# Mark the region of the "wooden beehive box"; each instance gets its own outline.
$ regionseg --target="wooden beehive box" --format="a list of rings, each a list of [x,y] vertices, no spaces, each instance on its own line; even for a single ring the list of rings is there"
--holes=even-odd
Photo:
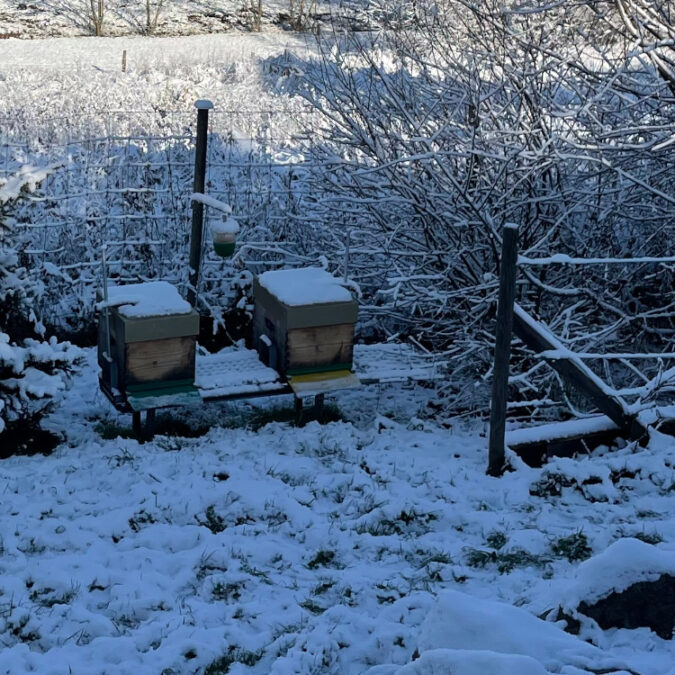
[[[98,358],[104,390],[116,391],[124,395],[163,395],[169,392],[192,387],[195,376],[196,337],[199,331],[199,316],[171,284],[164,282],[149,282],[145,283],[110,287],[108,294],[108,320],[105,309],[101,309],[99,317]],[[108,324],[110,340],[110,360],[106,359]]]
[[[340,370],[352,370],[354,326],[357,319],[358,305],[349,292],[330,274],[318,267],[266,272],[254,280],[254,317],[253,334],[254,344],[263,361],[285,376]]]

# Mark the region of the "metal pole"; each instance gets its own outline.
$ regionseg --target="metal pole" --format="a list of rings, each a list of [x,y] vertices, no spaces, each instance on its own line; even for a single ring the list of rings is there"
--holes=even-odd
[[[111,389],[117,388],[117,380],[116,365],[113,359],[111,351],[110,313],[109,307],[107,259],[106,253],[107,251],[107,244],[103,244],[101,248],[102,260],[102,279],[105,325],[105,351],[104,358],[108,364],[109,385]]]
[[[346,234],[345,249],[344,265],[343,276],[343,280],[346,285],[348,281],[350,258],[351,234],[351,230],[347,230]]]
[[[187,299],[194,308],[197,300],[197,291],[201,261],[203,226],[204,205],[200,202],[192,200],[192,219],[189,266],[189,286],[187,294]],[[205,185],[207,148],[208,120],[209,110],[214,107],[210,100],[198,100],[194,104],[198,111],[193,193],[204,193]]]
[[[503,475],[505,462],[505,429],[508,393],[509,364],[512,338],[518,249],[518,229],[516,224],[505,224],[503,235],[496,331],[492,394],[490,417],[489,462],[487,473],[493,476]]]

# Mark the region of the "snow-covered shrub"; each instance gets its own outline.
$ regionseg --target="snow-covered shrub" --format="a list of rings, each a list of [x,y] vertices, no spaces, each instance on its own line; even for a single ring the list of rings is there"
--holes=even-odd
[[[66,374],[79,355],[79,350],[68,343],[59,343],[55,337],[45,339],[44,328],[35,312],[35,303],[45,288],[42,284],[31,278],[21,260],[19,237],[15,229],[16,221],[8,215],[10,203],[21,195],[9,193],[10,178],[0,189],[0,437],[1,455],[6,456],[23,445],[29,430],[36,427],[49,402],[66,387]],[[20,186],[18,192],[30,185],[28,177]]]
[[[521,253],[537,258],[564,252],[573,257],[598,258],[673,255],[666,229],[673,218],[671,141],[675,120],[670,84],[649,62],[652,45],[635,46],[631,53],[619,39],[609,48],[597,44],[582,31],[589,14],[570,4],[510,13],[493,1],[433,0],[416,3],[417,23],[414,29],[327,42],[322,59],[294,64],[285,88],[298,90],[324,114],[325,126],[314,156],[327,170],[315,173],[312,195],[331,227],[314,228],[314,237],[335,253],[345,246],[336,231],[352,230],[350,272],[365,294],[366,304],[380,326],[446,349],[456,356],[450,385],[456,405],[475,405],[480,391],[465,385],[490,369],[502,226],[510,221],[519,225]],[[607,265],[578,268],[550,266],[520,269],[518,301],[544,320],[579,352],[671,351],[675,341],[673,274],[668,268]],[[528,389],[538,399],[561,397],[555,380],[542,381],[540,363],[532,361],[533,373],[517,382],[526,397]],[[619,388],[635,375],[634,368],[614,360],[603,374]],[[652,362],[645,381],[658,370]]]

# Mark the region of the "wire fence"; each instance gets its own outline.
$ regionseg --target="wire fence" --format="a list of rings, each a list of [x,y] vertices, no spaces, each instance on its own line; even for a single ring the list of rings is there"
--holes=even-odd
[[[186,284],[196,116],[193,111],[109,111],[51,119],[30,135],[24,119],[0,118],[0,186],[19,174],[33,190],[4,205],[4,215],[13,219],[23,263],[33,280],[43,285],[40,310],[46,323],[75,331],[91,324],[95,293],[100,284],[100,251],[104,242],[108,247],[108,271],[113,280],[122,283],[151,279],[164,279],[180,285]],[[316,260],[316,255],[302,250],[300,230],[309,226],[305,199],[311,198],[310,179],[318,169],[308,152],[308,128],[313,113],[310,109],[289,116],[285,111],[257,110],[219,110],[210,116],[206,193],[231,205],[246,244],[232,261],[222,261],[209,252],[206,235],[200,296],[217,319],[243,296],[247,280],[263,265]],[[40,171],[48,175],[31,187],[31,174]],[[219,214],[206,212],[206,225]]]

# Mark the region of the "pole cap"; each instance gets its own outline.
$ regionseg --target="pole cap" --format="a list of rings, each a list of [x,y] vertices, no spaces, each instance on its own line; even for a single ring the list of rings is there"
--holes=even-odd
[[[195,101],[194,106],[196,108],[199,110],[206,110],[213,109],[213,103],[209,100],[203,99],[205,100],[199,100]]]

